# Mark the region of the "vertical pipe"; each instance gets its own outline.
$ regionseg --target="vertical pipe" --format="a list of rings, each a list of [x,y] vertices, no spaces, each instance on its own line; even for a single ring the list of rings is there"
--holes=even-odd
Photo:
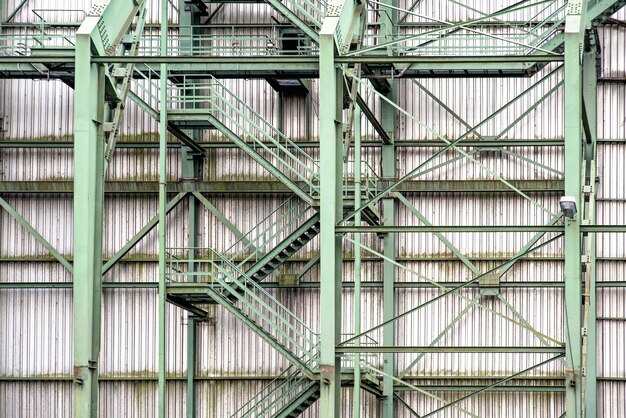
[[[356,233],[354,237],[354,249],[355,253],[354,268],[354,335],[359,335],[361,331],[361,233]],[[354,201],[354,208],[361,208],[361,111],[358,105],[355,109],[354,120],[354,178],[355,182]],[[361,382],[361,369],[360,367],[361,357],[360,353],[356,353],[354,363],[353,415],[353,418],[360,418],[360,412],[361,398],[360,394]],[[355,215],[354,222],[356,226],[360,226],[362,216],[359,210]],[[355,341],[356,346],[360,346],[360,338]]]
[[[320,131],[320,213],[321,217],[320,230],[320,368],[321,375],[320,417],[339,417],[341,402],[341,361],[335,350],[340,340],[341,324],[342,238],[335,233],[335,227],[342,215],[342,195],[341,191],[343,163],[342,152],[342,92],[341,75],[334,61],[335,45],[332,33],[320,35],[320,51],[319,58],[320,78],[324,83],[324,88],[320,88],[319,99]]]
[[[167,64],[160,64],[160,89],[159,104],[160,108],[159,143],[159,282],[158,319],[159,327],[158,368],[159,372],[158,381],[158,414],[160,418],[166,418],[167,403],[166,372],[167,374],[166,353],[167,344],[166,329],[167,312],[166,287],[166,212],[167,152]],[[168,7],[168,0],[161,0],[160,53],[163,56],[167,55]]]

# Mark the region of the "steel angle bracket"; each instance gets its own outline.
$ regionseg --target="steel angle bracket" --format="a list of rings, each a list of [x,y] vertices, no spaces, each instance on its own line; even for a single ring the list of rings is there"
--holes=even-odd
[[[361,0],[331,0],[328,5],[326,17],[320,33],[334,35],[335,42],[339,55],[343,55],[349,52],[352,46],[357,42],[361,28],[362,22],[361,15],[364,9],[364,5]]]

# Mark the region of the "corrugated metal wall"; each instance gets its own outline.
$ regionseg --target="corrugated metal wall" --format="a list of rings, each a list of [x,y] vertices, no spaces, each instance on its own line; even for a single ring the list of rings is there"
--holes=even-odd
[[[29,417],[70,416],[72,392],[72,295],[70,289],[0,289],[0,417]],[[151,288],[126,288],[104,290],[100,402],[101,417],[156,417],[157,331],[157,292]],[[224,309],[216,306],[213,320],[198,324],[197,392],[199,417],[226,417],[237,409],[289,363]],[[59,81],[4,80],[0,82],[1,140],[6,141],[71,141],[73,102],[71,89]],[[601,417],[626,418],[626,311],[625,289],[608,287],[598,289],[598,337],[599,413]],[[413,204],[436,225],[545,224],[550,215],[515,194],[453,196],[434,193],[413,198]],[[472,127],[556,67],[549,66],[530,79],[417,80]],[[560,147],[510,149],[553,170],[539,168],[514,156],[484,151],[473,155],[487,170],[463,159],[420,177],[426,180],[493,179],[493,172],[507,179],[560,179],[564,162]],[[0,215],[0,282],[71,282],[71,275],[3,210]],[[441,343],[452,345],[537,345],[537,337],[488,310],[512,316],[504,301],[482,299],[483,307],[473,307]],[[60,253],[70,258],[72,253],[72,201],[69,195],[3,195]],[[417,116],[420,122],[401,115],[398,120],[400,140],[436,139],[437,134],[454,139],[467,129],[410,80],[400,80],[399,104]],[[416,374],[456,378],[469,374],[503,376],[545,359],[545,355],[429,354],[410,370]],[[73,178],[72,149],[0,148],[0,181],[59,181]],[[108,195],[105,210],[104,256],[109,258],[157,213],[157,196]],[[438,281],[463,281],[472,273],[459,261],[439,262],[431,260],[451,258],[453,254],[431,234],[401,234],[397,252],[406,267]],[[557,417],[564,407],[562,394],[488,393],[458,406],[487,417]],[[626,189],[623,173],[626,147],[621,141],[599,145],[598,223],[623,224]],[[506,288],[501,296],[539,331],[562,341],[563,291],[557,288],[538,289]],[[397,322],[398,344],[427,345],[477,294],[468,289],[458,297],[448,297]],[[185,416],[187,314],[172,306],[168,312],[169,417]],[[543,103],[502,135],[509,139],[557,139],[563,137],[563,91],[557,88]],[[153,230],[103,278],[107,282],[156,282],[157,236]],[[466,255],[483,259],[510,258],[532,235],[473,233],[445,235]],[[598,88],[599,138],[626,141],[626,83],[602,83]],[[238,149],[213,150],[203,170],[202,180],[267,180],[270,175]],[[519,264],[504,277],[505,282],[558,281],[563,278],[562,243],[558,240]],[[158,154],[152,149],[118,149],[108,171],[109,181],[157,181]],[[210,200],[243,232],[283,201],[278,197],[214,196]],[[305,98],[290,97],[283,100],[283,130],[290,138],[308,140],[318,138],[318,81],[312,81],[311,127],[307,132]],[[626,239],[622,234],[598,235],[598,281],[621,282],[625,274]],[[610,25],[600,30],[603,52],[602,77],[626,77],[626,28]],[[270,121],[278,123],[278,96],[265,81],[237,80],[226,85]],[[319,291],[315,289],[278,289],[270,292],[315,330],[319,330]],[[227,4],[214,18],[213,23],[271,23],[276,14],[267,4]],[[562,75],[559,69],[552,78],[480,130],[482,136],[497,136],[521,113],[557,84]],[[155,141],[157,123],[131,103],[123,124],[123,141]],[[225,251],[236,239],[214,215],[202,209],[199,244]],[[33,0],[13,19],[17,22],[35,22],[34,9],[86,9],[91,2]],[[188,228],[185,202],[168,215],[168,245],[185,246]],[[382,318],[382,290],[368,287],[363,294],[363,328],[377,325]],[[419,12],[450,21],[475,15],[450,2],[426,2]],[[403,147],[398,150],[398,172],[405,174],[437,151],[433,148]],[[404,312],[438,293],[430,289],[398,289],[398,312]],[[422,413],[438,408],[441,402],[407,391],[404,399]],[[169,181],[178,181],[183,173],[179,149],[169,151]],[[354,292],[344,292],[344,332],[352,331]],[[381,281],[381,262],[364,262],[363,280]],[[372,395],[364,395],[362,416],[378,417],[380,404]],[[556,211],[559,195],[545,193],[531,196],[551,211]],[[547,378],[563,372],[563,364],[556,362],[531,373]],[[46,12],[47,20],[76,21],[81,12]],[[402,206],[396,215],[400,224],[417,224],[417,218]],[[413,274],[398,270],[399,282],[425,281]],[[315,239],[298,256],[309,256],[320,250]],[[365,159],[378,168],[379,153],[369,148]],[[159,23],[157,2],[153,1],[148,22]],[[353,262],[344,263],[344,280],[354,278]],[[345,417],[351,412],[351,392],[345,389]],[[501,2],[483,1],[482,12],[502,6]],[[413,358],[405,354],[398,358],[398,368],[407,367]],[[19,0],[4,1],[5,16],[19,4]],[[381,104],[364,89],[367,100],[378,113]],[[380,241],[374,236],[365,238],[368,245],[380,251]],[[475,263],[481,271],[494,267],[495,260]],[[437,416],[464,416],[463,412],[451,408]],[[458,397],[459,393],[433,392],[444,400]],[[370,125],[364,122],[366,139],[376,137]],[[316,267],[303,280],[317,281]],[[318,416],[316,404],[302,416]],[[215,132],[207,132],[202,139],[217,140]],[[397,417],[412,416],[400,406]],[[303,261],[284,268],[297,271]],[[176,9],[171,9],[172,22],[178,22]],[[353,254],[353,246],[346,244],[346,254]],[[383,335],[377,331],[371,337],[380,341]],[[442,160],[457,156],[451,151]],[[616,17],[625,19],[624,9]]]

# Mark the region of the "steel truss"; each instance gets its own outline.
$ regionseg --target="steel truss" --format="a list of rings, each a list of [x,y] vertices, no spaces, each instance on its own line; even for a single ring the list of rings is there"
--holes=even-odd
[[[75,88],[75,179],[73,184],[0,184],[2,193],[74,192],[74,243],[83,243],[70,262],[39,234],[4,198],[0,205],[73,274],[74,305],[74,417],[97,416],[102,277],[154,228],[159,227],[159,416],[167,416],[166,348],[168,303],[189,310],[188,334],[187,417],[195,416],[196,325],[207,318],[207,305],[219,303],[292,362],[292,366],[232,416],[296,416],[319,399],[320,417],[341,416],[341,387],[353,386],[354,416],[359,416],[362,389],[380,398],[384,418],[394,417],[398,408],[405,408],[414,416],[427,417],[449,408],[477,417],[467,401],[488,391],[530,390],[565,392],[565,417],[594,417],[596,412],[595,233],[603,232],[625,233],[626,226],[595,224],[597,39],[594,28],[624,4],[616,0],[523,1],[502,10],[483,12],[465,4],[476,18],[453,23],[420,14],[417,1],[408,9],[400,9],[396,1],[267,1],[298,31],[298,57],[268,37],[227,38],[232,47],[224,47],[201,22],[209,7],[204,1],[180,1],[180,24],[175,42],[166,42],[169,27],[163,18],[159,37],[144,36],[145,2],[112,0],[87,12],[74,37],[54,36],[7,24],[2,29],[4,55],[0,56],[1,78],[57,78]],[[166,157],[171,133],[180,141],[186,179],[197,178],[209,147],[237,146],[279,180],[258,193],[283,193],[288,199],[251,231],[241,231],[212,204],[210,196],[234,185],[168,185]],[[416,193],[484,192],[484,185],[445,182],[436,187],[422,177],[462,160],[490,175],[493,190],[515,194],[547,221],[539,225],[434,225],[416,204]],[[325,83],[320,92],[319,162],[226,88],[220,78],[261,78],[280,88],[280,80],[300,80],[319,77]],[[506,273],[539,250],[557,243],[564,247],[565,278],[555,286],[564,287],[565,311],[562,340],[541,332],[510,303],[500,290],[515,286],[505,280]],[[118,129],[127,97],[159,121],[159,184],[105,185],[104,174],[117,145]],[[533,77],[531,86],[472,127],[418,80],[445,77]],[[320,264],[320,331],[313,330],[269,292],[274,271],[317,235],[320,241],[320,257],[310,260],[301,274]],[[102,261],[102,220],[104,195],[110,190],[159,194],[159,212],[108,261]],[[365,259],[382,262],[383,319],[365,330],[360,322],[363,306],[356,302],[354,332],[342,335],[343,249],[347,243],[355,248],[353,294],[358,302],[368,283],[361,281],[360,268]],[[416,366],[427,356],[451,354],[537,354],[538,361],[507,376],[421,376]],[[471,274],[470,279],[445,281],[421,273],[412,262],[398,258],[398,233],[432,233]],[[459,346],[439,344],[475,310],[507,322],[536,339],[533,346]],[[502,137],[557,90],[565,93],[564,141],[510,141]],[[531,238],[511,257],[503,257],[488,269],[461,250],[447,233],[523,233]],[[433,303],[459,299],[464,307],[429,343],[406,343],[405,336],[395,335],[395,325]],[[413,83],[467,130],[452,140],[399,104],[398,78]],[[426,142],[435,149],[421,164],[400,175],[396,162],[399,144],[396,119],[399,115],[425,128],[435,139]],[[559,179],[549,184],[534,184],[504,178],[480,160],[480,152],[494,150],[542,170],[552,171]],[[238,251],[222,253],[198,245],[199,208],[210,210],[237,238]],[[516,115],[496,137],[480,135],[482,126],[548,81],[553,86],[533,105]],[[167,214],[184,200],[188,202],[189,237],[185,248],[171,248],[166,241]],[[361,111],[378,134],[382,168],[380,175],[362,162]],[[432,298],[399,313],[397,304],[400,272],[411,276],[416,289],[438,289]],[[561,171],[513,151],[512,146],[561,146],[566,159]],[[579,212],[569,219],[536,195],[547,191],[576,197]],[[554,7],[526,22],[507,21],[508,14],[541,7]],[[231,143],[201,144],[199,130],[218,129]],[[555,362],[559,382],[542,385],[532,379]],[[399,225],[395,214],[404,209],[414,216],[416,225]],[[400,23],[417,17],[418,33],[408,33]],[[367,234],[383,237],[381,249],[365,244]],[[11,40],[26,46],[26,57],[11,50]],[[380,115],[369,109],[365,94],[380,104]],[[504,34],[491,31],[494,23],[509,30]],[[525,379],[533,384],[515,387],[509,383]],[[161,16],[168,16],[168,1],[162,1]],[[347,158],[354,158],[351,171],[345,170]],[[142,98],[135,86],[152,93]],[[244,49],[232,51],[234,38]],[[529,281],[526,286],[555,285]],[[244,121],[228,118],[233,111]],[[405,396],[416,393],[417,404]],[[421,410],[434,402],[435,409]]]

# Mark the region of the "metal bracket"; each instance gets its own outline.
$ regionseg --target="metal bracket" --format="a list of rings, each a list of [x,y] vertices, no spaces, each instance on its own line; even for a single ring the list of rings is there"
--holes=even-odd
[[[482,296],[497,296],[500,292],[500,275],[496,272],[479,278],[479,291]]]

